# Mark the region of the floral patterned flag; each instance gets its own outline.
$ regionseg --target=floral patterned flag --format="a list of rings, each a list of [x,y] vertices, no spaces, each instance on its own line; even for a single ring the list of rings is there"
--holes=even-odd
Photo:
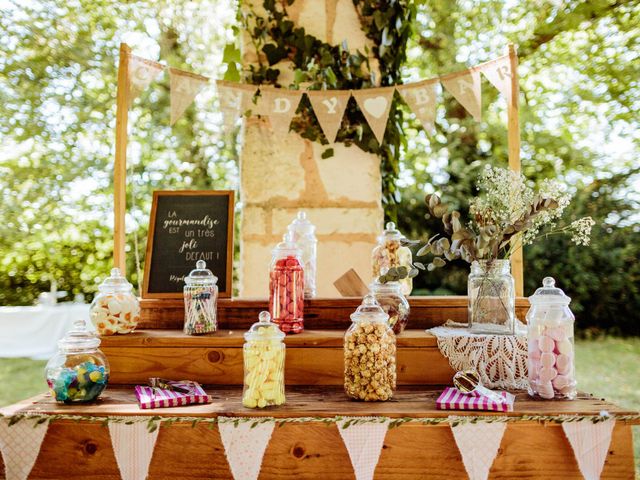
[[[352,91],[352,94],[356,100],[360,109],[364,115],[376,138],[380,144],[382,143],[395,90],[394,86],[386,88],[376,88],[357,90]]]
[[[257,421],[260,419],[252,418],[218,417],[218,426],[226,457],[235,480],[257,480],[260,472],[265,450],[270,440],[275,424],[275,420]]]
[[[570,443],[581,473],[586,480],[598,480],[601,475],[611,442],[612,432],[615,425],[615,419],[608,419],[594,423],[588,420],[568,422],[563,422],[562,425],[564,432]]]
[[[122,419],[133,421],[131,424],[111,421],[108,425],[113,450],[120,473],[123,480],[146,480],[150,465],[159,431],[157,427],[153,432],[149,432],[147,421],[140,421],[142,417],[130,417]]]
[[[295,90],[279,89],[271,87],[260,87],[260,94],[259,111],[269,118],[274,133],[281,135],[287,133],[292,119],[298,107],[303,92],[299,90]]]
[[[509,56],[506,55],[478,67],[479,69],[494,87],[509,101],[511,100],[511,66]]]
[[[450,416],[449,421],[456,444],[461,454],[465,468],[470,480],[485,480],[488,478],[490,469],[497,454],[503,436],[506,429],[506,422],[487,422],[479,421],[476,423],[472,423],[463,417],[458,417]]]
[[[170,87],[171,119],[169,124],[174,125],[175,123],[193,101],[197,95],[207,84],[209,79],[207,77],[169,67]]]
[[[130,107],[132,103],[149,85],[153,81],[164,71],[164,66],[156,62],[133,55],[129,55],[128,78],[129,91],[128,98]]]
[[[0,419],[0,451],[2,455],[5,471],[5,476],[6,480],[26,480],[28,477],[35,463],[40,451],[42,443],[48,429],[48,421],[38,423],[38,420],[24,419],[10,426],[8,419]]]
[[[477,70],[473,69],[460,74],[453,74],[449,76],[442,77],[441,82],[446,90],[447,89],[473,117],[478,122],[481,118],[481,81],[480,74]]]
[[[351,91],[333,90],[323,91],[308,91],[306,92],[314,111],[316,117],[325,136],[330,143],[334,143],[341,125],[344,113],[351,95]]]
[[[347,449],[355,474],[356,480],[372,480],[374,476],[374,472],[378,462],[390,420],[389,418],[375,417],[344,417],[337,422],[339,432]],[[363,423],[350,424],[355,421]]]
[[[426,80],[415,83],[396,87],[396,89],[413,112],[426,130],[433,130],[435,122],[436,110],[436,94],[437,80]]]

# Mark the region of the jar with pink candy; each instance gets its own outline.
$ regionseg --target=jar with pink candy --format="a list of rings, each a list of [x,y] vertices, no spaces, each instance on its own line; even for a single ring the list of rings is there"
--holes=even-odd
[[[574,399],[577,395],[574,361],[574,323],[575,317],[569,308],[570,298],[560,289],[555,286],[555,280],[551,277],[545,277],[542,285],[529,299],[531,306],[526,317],[528,324],[528,366],[529,386],[528,391],[531,396],[546,399]]]

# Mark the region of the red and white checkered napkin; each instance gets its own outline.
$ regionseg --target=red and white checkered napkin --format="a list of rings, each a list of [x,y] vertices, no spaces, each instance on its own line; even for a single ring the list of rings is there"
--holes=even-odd
[[[146,409],[181,406],[192,404],[202,404],[209,403],[211,399],[199,384],[189,384],[178,382],[169,382],[175,386],[189,388],[193,387],[193,392],[189,394],[180,392],[163,389],[154,389],[148,386],[135,385],[135,392],[140,408]]]
[[[469,410],[506,411],[513,411],[515,396],[508,392],[502,391],[497,393],[503,396],[506,401],[501,404],[491,400],[490,399],[475,392],[467,394],[460,391],[454,387],[447,387],[438,398],[436,401],[437,408],[444,410]]]

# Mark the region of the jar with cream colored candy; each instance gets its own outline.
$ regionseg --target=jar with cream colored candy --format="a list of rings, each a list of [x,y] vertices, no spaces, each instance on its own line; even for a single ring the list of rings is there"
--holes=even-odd
[[[96,330],[99,335],[112,335],[116,333],[125,334],[134,331],[140,319],[140,304],[133,292],[133,287],[121,273],[118,268],[112,268],[110,276],[106,278],[98,288],[99,292],[94,299],[90,307],[90,318]]]
[[[276,324],[272,322],[269,312],[264,311],[259,314],[259,321],[252,326],[244,335],[245,343],[243,348],[244,368],[243,406],[250,408],[263,408],[268,406],[281,405],[285,403],[285,387],[284,376],[285,354],[284,334]]]
[[[542,285],[529,299],[531,306],[526,316],[528,324],[528,363],[529,385],[528,391],[531,396],[546,399],[574,399],[577,395],[574,359],[574,323],[575,317],[569,308],[570,298],[560,289],[555,286],[555,280],[551,277],[545,277]]]

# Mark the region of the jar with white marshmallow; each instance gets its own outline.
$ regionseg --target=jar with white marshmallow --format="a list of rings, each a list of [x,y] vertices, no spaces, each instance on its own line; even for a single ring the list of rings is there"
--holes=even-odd
[[[121,273],[118,268],[112,268],[110,276],[106,278],[98,288],[99,292],[94,299],[90,307],[90,318],[96,330],[99,335],[127,334],[134,331],[140,319],[140,304],[133,291],[133,287]]]
[[[570,298],[560,289],[555,286],[555,280],[551,277],[545,277],[542,285],[529,299],[531,306],[526,316],[528,324],[528,366],[529,386],[528,391],[531,396],[546,399],[574,399],[577,395],[574,360],[574,323],[575,317],[569,308]]]

